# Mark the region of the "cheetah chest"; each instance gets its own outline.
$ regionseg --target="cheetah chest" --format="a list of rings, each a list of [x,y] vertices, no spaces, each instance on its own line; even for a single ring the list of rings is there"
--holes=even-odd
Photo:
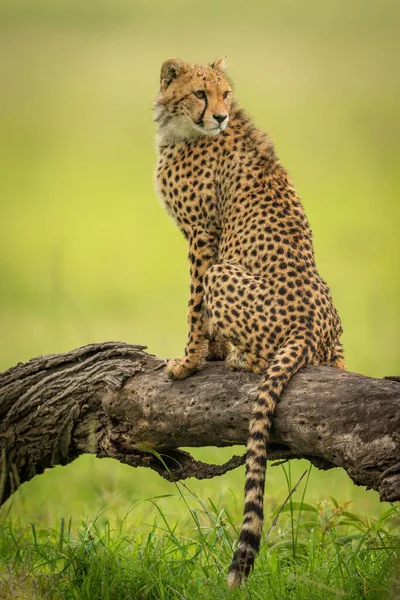
[[[167,211],[187,237],[194,230],[199,228],[217,237],[221,231],[219,206],[215,183],[215,170],[207,157],[187,148],[185,152],[175,152],[161,153],[159,157],[156,180],[158,194]],[[193,156],[187,156],[188,152]]]

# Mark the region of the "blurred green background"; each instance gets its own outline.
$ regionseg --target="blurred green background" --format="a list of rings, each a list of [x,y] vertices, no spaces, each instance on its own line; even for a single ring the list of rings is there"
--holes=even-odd
[[[156,157],[151,107],[158,83],[160,64],[173,55],[189,61],[208,62],[227,54],[237,97],[259,126],[270,132],[282,161],[293,177],[313,228],[317,260],[321,274],[328,281],[343,322],[348,369],[374,376],[399,374],[400,356],[399,164],[400,146],[399,5],[397,1],[339,0],[333,3],[284,1],[215,2],[95,0],[2,0],[0,7],[0,369],[40,354],[60,352],[94,341],[119,340],[148,345],[149,351],[161,356],[180,355],[185,344],[188,279],[185,241],[159,204],[152,186]],[[62,516],[72,515],[75,520],[103,509],[110,519],[123,518],[132,502],[159,493],[174,493],[174,488],[147,471],[133,470],[113,462],[83,457],[71,466],[54,469],[22,487],[5,509],[13,519],[53,524]],[[380,512],[377,494],[355,487],[343,472],[314,473],[308,491],[308,501],[334,495],[341,501],[355,499],[360,510]],[[190,482],[190,487],[204,497],[223,498],[232,505],[232,492],[241,499],[243,470],[211,482]],[[281,469],[270,469],[267,498],[272,508],[287,495]],[[199,450],[197,455],[216,461],[225,459],[231,451]],[[180,514],[179,500],[165,499],[172,519]],[[142,504],[140,519],[154,510],[151,504]],[[294,464],[294,476],[304,469],[304,464]],[[139,520],[134,511],[128,519]]]

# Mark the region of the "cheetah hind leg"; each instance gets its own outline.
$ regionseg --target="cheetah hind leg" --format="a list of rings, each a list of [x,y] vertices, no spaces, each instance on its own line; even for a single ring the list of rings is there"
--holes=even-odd
[[[241,370],[250,371],[254,371],[254,366],[251,365],[246,358],[245,354],[237,348],[225,338],[211,331],[211,325],[210,321],[207,317],[205,320],[206,328],[209,329],[208,337],[209,341],[208,352],[206,357],[206,361],[224,361],[227,368],[231,371]]]
[[[252,370],[251,366],[246,359],[245,355],[223,336],[219,335],[213,328],[212,323],[207,310],[203,317],[204,328],[207,332],[206,336],[209,341],[208,350],[206,358],[207,361],[225,361],[226,366],[230,371],[243,370],[250,371]]]
[[[221,337],[217,337],[217,338],[210,340],[208,353],[206,359],[208,361],[224,361],[227,368],[231,371],[243,370],[248,371],[252,371],[253,369],[243,353],[230,343],[225,340]]]

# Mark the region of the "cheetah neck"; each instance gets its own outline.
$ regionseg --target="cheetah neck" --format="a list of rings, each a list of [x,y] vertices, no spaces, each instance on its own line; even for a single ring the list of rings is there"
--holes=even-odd
[[[155,108],[157,128],[157,147],[160,154],[166,147],[170,148],[177,145],[186,145],[201,142],[209,143],[211,145],[222,136],[228,145],[232,142],[233,144],[237,136],[246,141],[248,151],[263,155],[271,165],[279,163],[272,141],[266,133],[255,127],[248,115],[235,103],[232,108],[229,123],[225,131],[213,136],[203,135],[195,129],[187,131],[187,126],[177,117],[172,118],[162,107]]]

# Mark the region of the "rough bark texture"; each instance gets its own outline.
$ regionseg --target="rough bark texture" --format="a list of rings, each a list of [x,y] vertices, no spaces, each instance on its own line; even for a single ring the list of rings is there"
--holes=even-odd
[[[161,360],[144,352],[144,347],[116,342],[93,344],[64,354],[44,356],[16,366],[0,375],[0,505],[23,483],[55,464],[67,464],[83,453],[93,453],[100,457],[111,457],[133,466],[148,466],[166,478],[183,479],[188,477],[207,478],[219,475],[243,463],[243,457],[234,457],[224,465],[208,465],[194,460],[188,453],[178,450],[180,446],[227,446],[246,443],[249,418],[259,379],[252,373],[229,373],[223,363],[208,364],[202,372],[185,381],[171,382],[166,377]],[[377,379],[324,367],[308,367],[297,374],[288,385],[277,408],[269,453],[269,459],[307,458],[319,468],[343,467],[355,483],[377,490],[382,500],[400,500],[400,382]]]

